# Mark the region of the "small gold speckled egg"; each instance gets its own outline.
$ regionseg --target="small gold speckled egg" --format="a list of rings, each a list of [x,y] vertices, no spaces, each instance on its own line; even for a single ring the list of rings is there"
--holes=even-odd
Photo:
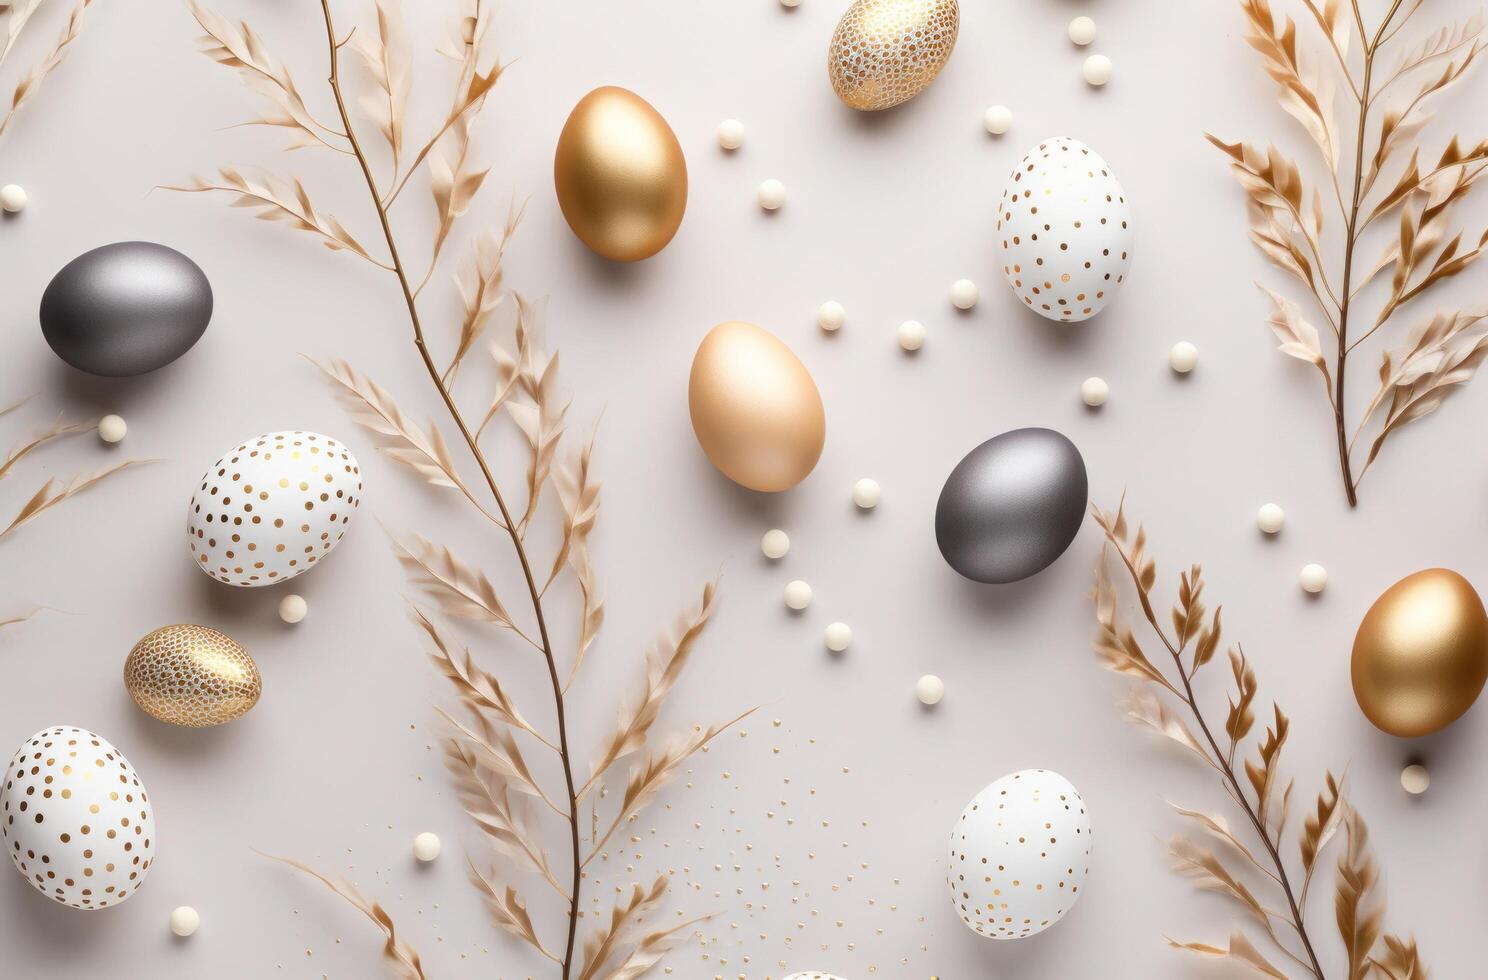
[[[211,727],[240,718],[256,704],[261,694],[261,677],[255,661],[240,644],[217,630],[198,625],[180,624],[160,628],[143,637],[132,649],[125,663],[124,676],[127,690],[139,707],[158,720],[185,727]]]
[[[855,109],[869,111],[886,109],[904,103],[924,91],[940,73],[954,49],[959,27],[959,8],[957,0],[856,0],[839,21],[830,43],[828,58],[829,77],[836,93],[843,102]]]

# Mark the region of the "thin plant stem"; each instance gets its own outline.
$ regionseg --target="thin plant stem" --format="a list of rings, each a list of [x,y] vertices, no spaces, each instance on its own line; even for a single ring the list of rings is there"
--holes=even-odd
[[[582,872],[578,805],[568,740],[564,694],[538,588],[521,535],[483,453],[444,382],[425,341],[415,296],[405,267],[399,253],[385,203],[347,111],[339,79],[339,51],[342,43],[337,42],[329,0],[321,0],[329,51],[330,72],[327,79],[350,144],[362,172],[386,242],[412,324],[414,344],[448,412],[479,467],[501,515],[525,578],[537,624],[541,646],[550,676],[558,733],[558,747],[565,779],[568,807],[565,817],[570,829],[572,883],[569,892],[569,916],[566,943],[561,963],[563,980],[570,978],[580,907]]]

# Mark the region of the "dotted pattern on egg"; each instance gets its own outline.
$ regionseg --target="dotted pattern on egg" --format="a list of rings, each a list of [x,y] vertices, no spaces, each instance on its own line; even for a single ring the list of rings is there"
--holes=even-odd
[[[141,639],[130,652],[124,670],[126,689],[141,709],[161,721],[187,727],[207,727],[226,723],[243,715],[257,703],[261,693],[261,677],[255,661],[241,645],[223,633],[204,626],[181,624],[159,628]]]
[[[1082,797],[1064,777],[1046,770],[1026,770],[1006,776],[984,789],[966,808],[951,835],[948,880],[959,917],[970,928],[983,936],[1000,940],[1020,939],[1042,931],[1057,922],[1073,905],[1088,874],[1092,832]],[[1075,839],[1060,846],[1059,834],[1073,834]]]
[[[338,441],[313,432],[285,431],[267,434],[237,446],[207,470],[191,500],[188,515],[188,540],[195,561],[204,572],[229,585],[255,587],[294,577],[309,569],[339,542],[361,497],[361,473],[355,457]]]
[[[119,751],[101,737],[80,728],[61,726],[40,731],[25,743],[8,765],[0,793],[0,838],[18,869],[36,889],[59,903],[92,911],[118,904],[134,893],[145,878],[153,859],[153,816],[148,797],[135,771]]]
[[[1026,154],[1011,174],[999,205],[997,227],[1001,235],[1005,274],[1016,295],[1029,307],[1047,318],[1072,322],[1088,319],[1104,307],[1129,270],[1131,241],[1130,210],[1122,188],[1103,159],[1079,140],[1062,137],[1045,141]]]
[[[859,0],[841,17],[829,46],[828,65],[831,83],[839,98],[854,109],[871,111],[889,108],[913,98],[929,86],[949,59],[959,31],[959,8],[957,0]]]

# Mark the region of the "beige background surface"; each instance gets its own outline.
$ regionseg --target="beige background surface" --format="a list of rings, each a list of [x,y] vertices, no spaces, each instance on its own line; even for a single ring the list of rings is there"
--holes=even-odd
[[[1439,977],[1478,973],[1484,913],[1484,708],[1420,746],[1376,734],[1353,704],[1346,666],[1354,626],[1374,596],[1407,572],[1443,564],[1483,583],[1484,383],[1395,441],[1366,482],[1359,510],[1345,509],[1316,377],[1272,350],[1238,192],[1201,130],[1304,147],[1244,44],[1233,5],[1057,0],[964,4],[961,42],[942,78],[911,106],[876,117],[846,111],[828,89],[822,54],[842,3],[808,0],[792,12],[771,1],[502,4],[494,35],[510,67],[477,131],[493,175],[459,241],[526,198],[528,217],[508,256],[509,284],[548,301],[548,338],[560,348],[578,433],[597,418],[605,505],[594,543],[611,615],[571,706],[584,745],[602,738],[653,634],[721,569],[723,606],[665,719],[677,728],[764,706],[671,789],[597,872],[596,900],[659,871],[674,872],[674,908],[719,914],[672,962],[675,977],[764,977],[815,968],[847,977],[1176,977],[1219,973],[1164,949],[1163,935],[1222,942],[1233,914],[1166,871],[1159,840],[1177,829],[1163,799],[1222,808],[1213,780],[1119,719],[1119,683],[1094,663],[1087,592],[1099,537],[1089,525],[1062,560],[1035,579],[1000,589],[960,581],[936,553],[931,520],[940,482],[964,452],[996,432],[1034,423],[1064,430],[1085,452],[1096,502],[1127,501],[1148,524],[1165,581],[1190,560],[1206,561],[1212,598],[1293,720],[1290,769],[1309,799],[1325,766],[1345,768],[1387,874],[1392,927],[1415,931]],[[366,265],[210,200],[150,190],[228,162],[302,174],[321,205],[375,238],[350,161],[309,149],[282,156],[272,132],[229,128],[257,106],[237,80],[193,51],[194,25],[181,3],[98,3],[74,52],[0,144],[0,179],[29,189],[31,208],[0,226],[0,398],[35,392],[31,407],[4,422],[7,445],[54,414],[123,413],[131,434],[117,451],[83,438],[50,450],[0,489],[11,509],[49,472],[64,476],[128,454],[164,458],[38,520],[0,549],[4,607],[34,602],[59,608],[0,636],[0,753],[46,724],[81,724],[116,741],[154,793],[161,855],[143,894],[104,914],[81,914],[40,900],[18,876],[0,872],[0,974],[13,978],[378,977],[378,936],[329,893],[251,850],[296,856],[350,877],[388,906],[436,978],[549,975],[490,924],[462,873],[462,845],[479,846],[438,762],[435,705],[448,699],[399,606],[405,586],[377,523],[460,542],[511,590],[507,547],[373,450],[298,354],[349,358],[424,419],[439,413],[414,358],[394,282]],[[365,508],[333,559],[296,584],[312,611],[297,629],[275,618],[280,590],[232,591],[191,569],[180,533],[192,483],[225,446],[282,427],[320,430],[347,440],[368,471]],[[1050,326],[1019,309],[996,267],[992,213],[1005,175],[1029,145],[1056,133],[1081,137],[1109,160],[1133,201],[1137,253],[1128,285],[1104,315],[1073,330]],[[1098,835],[1089,891],[1064,924],[1034,940],[993,946],[957,923],[942,878],[944,836],[965,801],[995,777],[1026,766],[1058,769],[1087,796]],[[551,150],[569,107],[590,88],[611,82],[642,92],[672,122],[688,156],[693,190],[682,232],[656,260],[623,269],[595,260],[566,230],[550,188]],[[130,237],[162,241],[193,255],[213,281],[218,309],[203,342],[169,369],[121,383],[81,377],[53,358],[34,314],[48,278],[72,256]],[[766,325],[793,346],[814,374],[828,406],[828,447],[814,475],[793,493],[767,498],[733,488],[709,467],[689,433],[684,381],[693,349],[711,324],[736,317]],[[267,692],[251,715],[219,731],[171,730],[137,711],[119,681],[124,654],[149,629],[183,620],[224,628],[258,657]],[[322,25],[310,0],[222,0],[223,12],[250,18],[324,112]],[[417,132],[444,103],[448,66],[432,54],[454,13],[443,1],[407,4],[418,40]],[[1063,28],[1079,12],[1095,16],[1116,77],[1104,91],[1089,90]],[[483,653],[544,718],[535,662],[491,643]],[[1396,777],[1413,750],[1426,753],[1434,783],[1424,800],[1406,799]],[[431,212],[420,187],[396,215],[406,237],[423,241]],[[431,332],[453,332],[452,290],[441,276],[429,290]],[[1167,371],[1166,349],[1185,337],[1201,348],[1200,368],[1184,381]],[[758,536],[771,525],[789,529],[794,548],[778,566],[759,558]],[[914,702],[914,679],[930,670],[946,679],[947,699],[931,713]],[[1079,404],[1078,382],[1095,373],[1111,382],[1111,402],[1096,414]],[[1330,888],[1320,886],[1310,911],[1335,969]],[[1288,509],[1286,532],[1263,541],[1253,513],[1267,499]],[[198,936],[174,942],[165,921],[178,903],[201,911]],[[1441,107],[1443,120],[1465,119],[1488,83],[1479,77]],[[712,131],[728,115],[749,127],[743,150],[721,154]],[[885,488],[877,512],[855,512],[849,488],[867,474]],[[788,185],[786,208],[763,216],[753,188],[769,176]],[[409,842],[422,829],[443,836],[445,856],[416,868]],[[910,317],[930,328],[924,351],[902,355],[893,329]],[[982,303],[957,315],[945,292],[962,275],[980,283]],[[780,591],[795,576],[817,589],[811,609],[789,616]],[[819,333],[813,311],[831,297],[849,310],[840,336]],[[1013,107],[1014,130],[989,139],[979,117],[993,101]],[[1309,560],[1331,570],[1327,593],[1309,600],[1295,574]],[[844,657],[823,652],[822,628],[840,618],[856,632]],[[1477,273],[1444,290],[1467,304],[1483,297]],[[1468,2],[1431,2],[1422,20],[1471,11]],[[60,25],[62,5],[46,14],[26,52]]]

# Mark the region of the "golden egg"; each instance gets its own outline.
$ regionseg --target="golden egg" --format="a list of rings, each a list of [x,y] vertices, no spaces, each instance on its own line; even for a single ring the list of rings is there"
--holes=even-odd
[[[127,690],[139,707],[158,720],[185,727],[206,727],[223,724],[242,716],[257,703],[261,693],[261,678],[255,661],[240,644],[217,630],[198,625],[180,624],[160,628],[143,637],[132,649],[125,663],[124,676]]]
[[[830,44],[827,63],[832,86],[840,99],[854,109],[870,111],[893,107],[914,98],[932,84],[952,54],[959,30],[959,8],[957,0],[856,0],[839,21]]]
[[[818,389],[804,365],[786,345],[763,328],[733,320],[714,327],[704,338],[694,357],[689,382],[689,406],[694,431],[705,454],[726,477],[749,489],[774,493],[794,487],[812,471],[822,451],[825,435],[825,412]]]
[[[623,88],[608,85],[591,91],[574,107],[560,135],[554,161],[554,181],[560,208],[571,229],[590,249],[609,259],[626,262],[649,258],[666,246],[680,226],[687,202],[687,166],[680,144],[664,118],[646,100]]]
[[[1419,737],[1440,730],[1464,714],[1472,705],[1488,679],[1488,619],[1481,599],[1467,580],[1452,570],[1437,568],[1416,572],[1393,585],[1375,601],[1360,624],[1352,652],[1352,680],[1356,699],[1369,720],[1384,732],[1404,737]]]

